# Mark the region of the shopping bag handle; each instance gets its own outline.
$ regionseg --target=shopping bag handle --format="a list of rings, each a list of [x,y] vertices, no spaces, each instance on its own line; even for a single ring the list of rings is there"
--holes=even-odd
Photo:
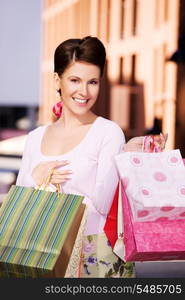
[[[125,255],[124,235],[123,222],[123,217],[122,204],[121,187],[121,181],[119,181],[118,201],[117,221],[117,239],[113,249],[113,252],[124,261]]]
[[[50,171],[46,179],[46,181],[39,185],[38,186],[35,190],[35,192],[36,192],[42,188],[43,190],[47,190],[45,189],[49,186],[51,179],[52,173],[53,175],[54,168],[53,168],[51,169],[50,170]],[[59,182],[58,184],[57,182],[56,187],[58,195],[58,197],[61,191],[61,188]]]
[[[123,232],[123,221],[122,206],[121,188],[121,182],[119,182],[119,186],[118,199],[118,209],[117,224],[117,228],[118,238],[123,238],[124,233]]]

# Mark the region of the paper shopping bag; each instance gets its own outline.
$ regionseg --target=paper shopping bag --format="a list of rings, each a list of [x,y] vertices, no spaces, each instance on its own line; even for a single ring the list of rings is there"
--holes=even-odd
[[[117,223],[118,202],[119,190],[119,184],[118,184],[116,189],[111,207],[106,219],[106,221],[104,227],[104,231],[110,243],[112,248],[114,248],[114,246],[118,238]]]
[[[119,241],[119,251],[118,256],[127,262],[152,261],[176,261],[185,260],[185,242],[184,238],[185,234],[185,220],[177,220],[139,221],[141,222],[134,221],[131,207],[123,186],[121,190],[122,198],[123,229],[122,239],[118,238],[117,227],[117,212],[116,208],[118,208],[118,193],[116,193],[109,213],[105,222],[104,230],[114,252],[115,252],[116,242]],[[122,240],[122,248],[120,243]]]
[[[31,187],[23,187],[13,185],[6,196],[0,209],[0,276],[21,277],[64,277],[65,273],[82,218],[84,213],[85,205],[82,204],[83,196],[70,194],[64,194],[56,192],[50,192],[43,190],[37,190]]]
[[[154,261],[185,260],[185,244],[184,240],[185,230],[185,219],[182,217],[185,216],[185,208],[181,208],[180,216],[175,219],[167,218],[167,214],[173,210],[166,210],[162,209],[164,216],[158,217],[154,220],[148,221],[141,217],[138,221],[134,219],[134,213],[130,204],[130,200],[126,193],[126,188],[129,181],[121,180],[122,184],[122,188],[121,193],[122,193],[123,219],[123,243],[122,252],[125,261]],[[104,229],[114,251],[115,246],[118,239],[117,226],[117,220],[118,216],[117,212],[118,206],[118,186],[117,188],[110,212],[108,214]],[[146,207],[150,211],[151,207]],[[121,168],[125,168],[123,164]]]
[[[121,183],[122,182],[120,182],[117,187],[115,193],[113,201],[104,226],[104,231],[110,243],[114,253],[123,260],[124,260],[124,253],[123,232],[123,221],[122,204]]]
[[[164,219],[160,219],[152,221],[146,221],[140,220],[139,222],[134,220],[130,203],[123,187],[122,190],[123,208],[124,230],[124,245],[123,250],[125,254],[125,261],[158,261],[181,260],[185,260],[185,219],[170,220]]]
[[[119,186],[118,197],[118,201],[117,218],[117,237],[113,250],[114,253],[123,260],[124,260],[125,253],[123,239],[124,235],[123,226],[124,221],[123,218],[123,212],[122,197],[121,188],[122,190],[121,183],[120,181],[118,188]]]
[[[115,159],[118,171],[132,210],[134,221],[153,221],[158,219],[169,220],[185,219],[184,209],[185,211],[185,169],[180,151],[178,150],[173,150],[156,153],[132,152],[125,152],[116,156]]]
[[[114,253],[123,260],[125,259],[125,255],[124,236],[124,230],[123,209],[122,188],[121,182],[122,181],[120,181],[117,186],[114,196],[113,200],[109,213],[108,213],[104,227],[104,231],[110,243]]]

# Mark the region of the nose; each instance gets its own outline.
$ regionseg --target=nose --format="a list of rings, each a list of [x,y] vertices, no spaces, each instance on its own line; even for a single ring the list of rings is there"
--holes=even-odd
[[[79,88],[79,95],[83,97],[87,97],[88,93],[88,87],[86,83],[81,83],[81,84]]]

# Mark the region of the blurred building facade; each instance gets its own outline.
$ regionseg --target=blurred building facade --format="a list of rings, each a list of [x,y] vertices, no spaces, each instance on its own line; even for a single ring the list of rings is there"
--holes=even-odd
[[[177,82],[178,76],[182,76],[183,71],[179,72],[179,65],[168,58],[177,50],[182,16],[181,7],[185,0],[67,0],[43,0],[43,47],[42,82],[40,100],[39,122],[43,124],[52,122],[52,106],[57,101],[53,78],[53,58],[55,47],[66,39],[75,37],[80,38],[90,35],[99,37],[105,45],[107,52],[107,64],[98,101],[94,109],[96,113],[109,118],[118,123],[125,133],[127,139],[143,134],[152,127],[157,119],[162,132],[169,134],[167,149],[172,149],[177,145],[181,148],[181,137],[177,138],[177,130],[176,120],[180,119],[179,123],[183,125],[185,130],[185,120],[181,111],[182,100],[177,100],[177,95],[182,98],[183,92],[179,93]]]

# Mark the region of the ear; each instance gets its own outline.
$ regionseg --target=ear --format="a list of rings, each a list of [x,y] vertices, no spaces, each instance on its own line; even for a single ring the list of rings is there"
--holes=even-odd
[[[58,72],[57,74],[55,71],[54,75],[53,79],[54,77],[54,82],[56,90],[60,90],[60,78],[58,74]]]

